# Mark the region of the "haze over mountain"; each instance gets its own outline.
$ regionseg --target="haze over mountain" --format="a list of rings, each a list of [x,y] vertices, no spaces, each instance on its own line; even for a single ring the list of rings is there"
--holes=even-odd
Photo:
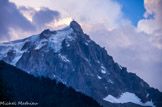
[[[112,105],[115,106],[125,106],[131,103],[131,106],[155,106],[160,107],[162,104],[162,93],[156,89],[152,88],[143,80],[133,73],[128,73],[126,68],[116,63],[110,55],[108,55],[107,51],[91,40],[87,34],[85,34],[80,26],[76,21],[72,21],[69,26],[68,26],[63,29],[55,31],[45,30],[40,34],[36,35],[20,40],[0,44],[0,59],[21,69],[35,76],[42,76],[47,77],[51,79],[55,79],[63,83],[68,86],[72,86],[76,90],[84,93],[87,95],[92,97],[105,107]],[[122,103],[123,105],[118,104]]]

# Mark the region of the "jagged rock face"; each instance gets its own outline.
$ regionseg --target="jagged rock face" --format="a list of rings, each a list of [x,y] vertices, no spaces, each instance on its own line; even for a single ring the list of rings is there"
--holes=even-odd
[[[28,38],[22,39],[24,40],[15,41],[3,44],[0,44],[0,59],[1,59],[26,71],[27,72],[36,76],[43,76],[48,77],[52,79],[55,79],[62,82],[68,86],[72,86],[73,88],[86,94],[92,97],[103,104],[106,107],[105,102],[103,103],[103,99],[108,95],[111,95],[115,97],[120,97],[122,93],[127,92],[133,93],[140,98],[143,103],[147,102],[152,100],[155,104],[158,98],[161,102],[161,93],[156,90],[156,98],[154,98],[154,89],[150,91],[151,89],[148,84],[141,79],[133,73],[128,73],[126,68],[122,67],[116,63],[114,61],[112,57],[108,55],[106,49],[102,48],[89,38],[89,36],[85,34],[78,23],[73,20],[69,26],[61,30],[55,31],[45,30],[39,35],[32,36]]]

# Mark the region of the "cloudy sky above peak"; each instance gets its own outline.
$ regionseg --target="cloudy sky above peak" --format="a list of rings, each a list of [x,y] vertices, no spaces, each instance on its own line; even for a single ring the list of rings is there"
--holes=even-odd
[[[91,38],[103,47],[105,47],[110,55],[113,56],[114,60],[123,66],[127,67],[128,71],[135,73],[147,82],[153,87],[157,88],[162,91],[161,77],[162,75],[162,25],[161,16],[162,18],[162,0],[0,0],[0,42],[4,42],[18,39],[23,38],[39,33],[44,29],[49,29],[53,30],[62,28],[68,25],[73,19],[80,23],[85,33],[89,34]]]

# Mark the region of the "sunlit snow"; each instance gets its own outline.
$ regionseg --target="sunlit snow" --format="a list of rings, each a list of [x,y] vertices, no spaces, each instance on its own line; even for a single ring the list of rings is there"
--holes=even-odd
[[[140,105],[145,106],[149,106],[156,107],[154,106],[152,101],[147,101],[146,103],[142,103],[140,98],[135,95],[134,93],[127,92],[123,93],[119,98],[117,98],[111,95],[109,95],[102,100],[108,101],[112,103],[126,103],[130,102]]]
[[[61,50],[62,46],[62,42],[66,37],[68,40],[72,40],[73,39],[69,37],[69,34],[73,32],[73,29],[71,28],[67,29],[57,31],[57,34],[53,35],[51,35],[51,37],[49,39],[49,46],[55,50],[55,52],[59,52]]]

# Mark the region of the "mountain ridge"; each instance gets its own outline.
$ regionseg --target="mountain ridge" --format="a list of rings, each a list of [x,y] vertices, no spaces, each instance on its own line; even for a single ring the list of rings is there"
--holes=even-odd
[[[36,35],[16,42],[16,43],[12,42],[13,44],[8,43],[8,46],[4,44],[0,44],[0,58],[6,62],[11,64],[27,72],[36,76],[43,76],[48,77],[52,79],[55,79],[62,82],[68,86],[72,86],[75,90],[80,91],[92,97],[98,101],[102,103],[105,98],[110,95],[118,99],[123,93],[127,92],[132,93],[141,100],[140,104],[144,104],[148,101],[153,101],[154,104],[158,106],[162,104],[162,96],[161,92],[151,88],[149,85],[135,74],[133,73],[129,73],[125,67],[122,67],[113,60],[112,56],[108,55],[107,51],[103,48],[102,48],[92,40],[90,39],[88,35],[84,33],[80,25],[76,21],[72,21],[68,27],[61,29],[63,30],[53,31],[47,30],[43,31],[40,35]],[[156,93],[156,95],[153,94]]]

